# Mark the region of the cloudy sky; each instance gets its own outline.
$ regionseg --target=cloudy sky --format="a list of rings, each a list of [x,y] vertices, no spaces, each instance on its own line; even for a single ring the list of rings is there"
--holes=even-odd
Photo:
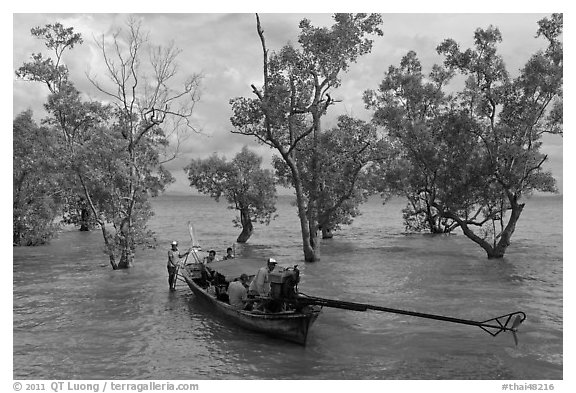
[[[231,133],[229,99],[240,96],[251,96],[250,84],[262,85],[261,49],[255,26],[255,15],[249,9],[242,13],[190,13],[182,12],[133,14],[142,20],[143,26],[150,34],[150,41],[164,46],[172,41],[183,51],[178,60],[180,75],[203,73],[201,101],[195,109],[194,122],[203,131],[199,134],[191,136],[183,148],[180,158],[171,162],[168,167],[177,179],[176,183],[170,186],[170,192],[191,192],[182,168],[193,158],[204,158],[215,152],[230,159],[246,144],[263,156],[265,163],[269,163],[273,151],[257,144],[252,138]],[[510,73],[515,74],[535,51],[545,46],[544,40],[534,38],[537,27],[537,21],[550,13],[496,13],[490,14],[474,12],[449,13],[440,7],[438,13],[412,13],[383,13],[383,37],[376,37],[372,52],[361,58],[342,78],[343,84],[332,96],[340,101],[330,112],[324,123],[325,128],[333,125],[337,116],[346,113],[369,121],[371,114],[364,109],[361,96],[364,90],[377,87],[389,65],[397,65],[402,57],[410,50],[415,50],[426,71],[441,60],[434,50],[444,38],[453,38],[464,48],[471,47],[474,29],[496,25],[504,37],[499,48]],[[30,28],[58,22],[82,34],[85,43],[66,54],[64,60],[77,87],[89,97],[98,98],[98,94],[86,78],[86,73],[103,76],[102,61],[93,39],[124,27],[128,13],[91,13],[57,14],[35,13],[13,13],[13,71],[30,59],[31,53],[40,52],[47,53],[41,41],[31,37]],[[302,18],[309,18],[315,26],[328,26],[332,24],[331,13],[259,13],[269,49],[276,50],[289,42],[297,43],[298,23]],[[13,116],[32,108],[37,118],[44,116],[42,107],[47,95],[47,88],[37,83],[21,81],[13,77]],[[557,179],[562,190],[562,137],[550,137],[545,140],[544,151],[549,154],[548,167]]]

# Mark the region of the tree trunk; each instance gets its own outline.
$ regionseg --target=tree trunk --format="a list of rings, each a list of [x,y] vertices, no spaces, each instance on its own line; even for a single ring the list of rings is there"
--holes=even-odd
[[[443,221],[441,217],[437,216],[436,215],[433,226],[431,228],[431,233],[435,235],[439,235],[441,234],[443,235],[448,234],[452,231],[453,227],[449,226]]]
[[[436,234],[439,233],[439,228],[438,228],[436,220],[434,218],[430,204],[426,201],[426,209],[425,216],[426,214],[426,219],[428,222],[429,227],[432,234]]]
[[[443,218],[441,214],[434,212],[430,203],[426,202],[426,210],[425,214],[429,224],[431,234],[446,234],[450,233],[453,228],[452,226],[447,225],[447,223]]]
[[[133,267],[134,254],[130,248],[123,245],[123,247],[119,264],[118,263],[117,269],[125,269]]]
[[[318,189],[319,185],[318,176],[318,155],[316,154],[318,147],[318,139],[321,128],[320,120],[321,116],[321,112],[319,108],[320,100],[320,89],[316,85],[312,114],[313,120],[313,152],[311,164],[312,178],[312,185],[309,193],[309,197],[307,209],[307,215],[309,231],[309,241],[312,253],[304,260],[308,262],[320,261],[320,250],[318,238],[319,219],[318,208]]]
[[[133,267],[134,255],[132,233],[131,227],[130,218],[125,218],[122,223],[120,227],[120,238],[121,254],[120,261],[117,268],[120,269],[124,269]]]
[[[238,236],[237,241],[239,243],[246,243],[252,235],[253,231],[253,225],[247,208],[240,210],[240,215],[242,227],[242,233]]]
[[[445,233],[442,229],[440,225],[437,223],[433,225],[432,225],[430,229],[431,234],[435,234],[433,235],[439,234],[443,234]]]
[[[83,188],[84,194],[89,207],[93,215],[96,219],[96,222],[100,225],[107,253],[108,253],[110,263],[113,269],[114,270],[119,269],[115,259],[114,250],[110,242],[109,234],[106,229],[105,224],[104,218],[101,218],[96,209],[82,175],[80,172],[77,172],[78,177]]]
[[[89,219],[89,211],[87,207],[86,206],[82,206],[81,210],[80,231],[89,231],[89,227],[88,223]]]
[[[516,225],[519,219],[525,205],[516,203],[515,198],[511,198],[510,203],[511,201],[512,213],[506,227],[502,232],[499,240],[495,247],[485,240],[474,233],[463,220],[461,220],[456,214],[446,211],[445,216],[452,219],[459,224],[464,234],[470,239],[482,247],[485,251],[489,259],[498,259],[504,257],[506,249],[510,244],[510,240],[515,230]]]
[[[106,250],[108,254],[110,263],[113,269],[113,270],[117,270],[118,266],[115,260],[115,258],[112,246],[111,246],[109,237],[107,231],[103,222],[99,222],[101,229],[106,248]]]
[[[493,251],[493,247],[485,240],[474,233],[469,227],[465,221],[461,219],[457,214],[450,211],[444,211],[444,216],[452,219],[457,222],[460,226],[465,236],[466,236],[477,244],[484,249],[490,259],[490,256]],[[440,207],[436,206],[435,207],[440,210]]]
[[[325,226],[322,226],[321,231],[322,229],[322,239],[332,239],[333,237],[333,233],[331,229]]]
[[[461,226],[462,229],[464,234],[470,239],[479,245],[484,249],[488,256],[488,258],[492,258],[490,256],[493,252],[493,247],[486,241],[477,235],[470,229],[466,223],[462,223]]]
[[[525,205],[523,204],[519,204],[516,202],[512,202],[512,212],[509,220],[506,226],[501,235],[500,239],[493,250],[492,254],[488,254],[488,258],[503,258],[507,248],[510,244],[510,240],[515,230],[518,221]]]
[[[302,194],[301,185],[295,186],[296,190],[298,213],[300,220],[302,236],[303,245],[304,259],[307,262],[313,262],[317,260],[316,253],[314,248],[314,244],[311,232],[309,226],[308,218],[306,214],[306,209],[304,200],[304,196]],[[300,189],[300,192],[297,190]]]
[[[304,260],[307,262],[314,262],[318,259],[314,245],[318,243],[311,240],[311,234],[309,226],[309,222],[306,210],[306,203],[302,186],[302,182],[297,168],[292,158],[288,155],[282,154],[291,171],[295,190],[299,221],[300,222],[303,246]]]
[[[318,237],[318,226],[317,221],[313,218],[308,218],[309,225],[309,229],[310,245],[312,249],[313,253],[313,258],[305,261],[309,262],[314,262],[320,260],[320,243]]]

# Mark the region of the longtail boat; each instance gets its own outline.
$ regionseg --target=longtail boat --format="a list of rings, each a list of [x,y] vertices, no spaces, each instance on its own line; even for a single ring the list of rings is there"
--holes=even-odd
[[[195,267],[197,264],[184,265],[179,274],[197,298],[219,315],[247,329],[293,342],[298,344],[305,345],[311,326],[315,322],[321,311],[321,306],[309,305],[302,307],[284,311],[274,312],[266,312],[257,310],[249,311],[236,308],[224,301],[218,299],[214,293],[204,286],[201,278],[196,275]]]

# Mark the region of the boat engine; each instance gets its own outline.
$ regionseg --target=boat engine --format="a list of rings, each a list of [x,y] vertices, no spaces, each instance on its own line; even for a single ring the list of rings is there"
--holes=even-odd
[[[270,295],[272,299],[279,300],[295,299],[298,293],[297,286],[300,280],[299,271],[296,264],[294,267],[279,271],[274,271],[269,273],[271,290]]]

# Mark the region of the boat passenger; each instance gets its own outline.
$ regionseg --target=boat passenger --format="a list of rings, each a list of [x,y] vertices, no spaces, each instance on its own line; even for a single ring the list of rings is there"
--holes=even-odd
[[[171,291],[175,291],[176,276],[177,272],[177,267],[180,259],[189,254],[191,250],[190,249],[181,255],[178,249],[178,241],[172,241],[171,248],[168,252],[168,260],[167,264],[168,276],[169,287]]]
[[[225,276],[218,272],[214,271],[212,273],[211,285],[215,287],[215,294],[217,299],[224,302],[229,302],[229,297],[227,292],[228,288],[228,283]]]
[[[266,266],[259,269],[251,283],[249,287],[249,295],[254,296],[259,296],[264,297],[268,296],[270,292],[270,288],[269,273],[273,271],[277,263],[276,259],[268,258]]]
[[[210,250],[208,256],[205,257],[203,261],[204,264],[207,264],[218,261],[217,257],[216,256],[216,251],[214,250]]]
[[[224,260],[234,259],[236,257],[233,254],[233,249],[230,247],[228,247],[226,251],[226,255],[223,257],[223,261]]]
[[[248,275],[243,273],[238,280],[234,281],[229,284],[228,288],[229,304],[238,309],[243,309],[246,305],[248,285]]]

